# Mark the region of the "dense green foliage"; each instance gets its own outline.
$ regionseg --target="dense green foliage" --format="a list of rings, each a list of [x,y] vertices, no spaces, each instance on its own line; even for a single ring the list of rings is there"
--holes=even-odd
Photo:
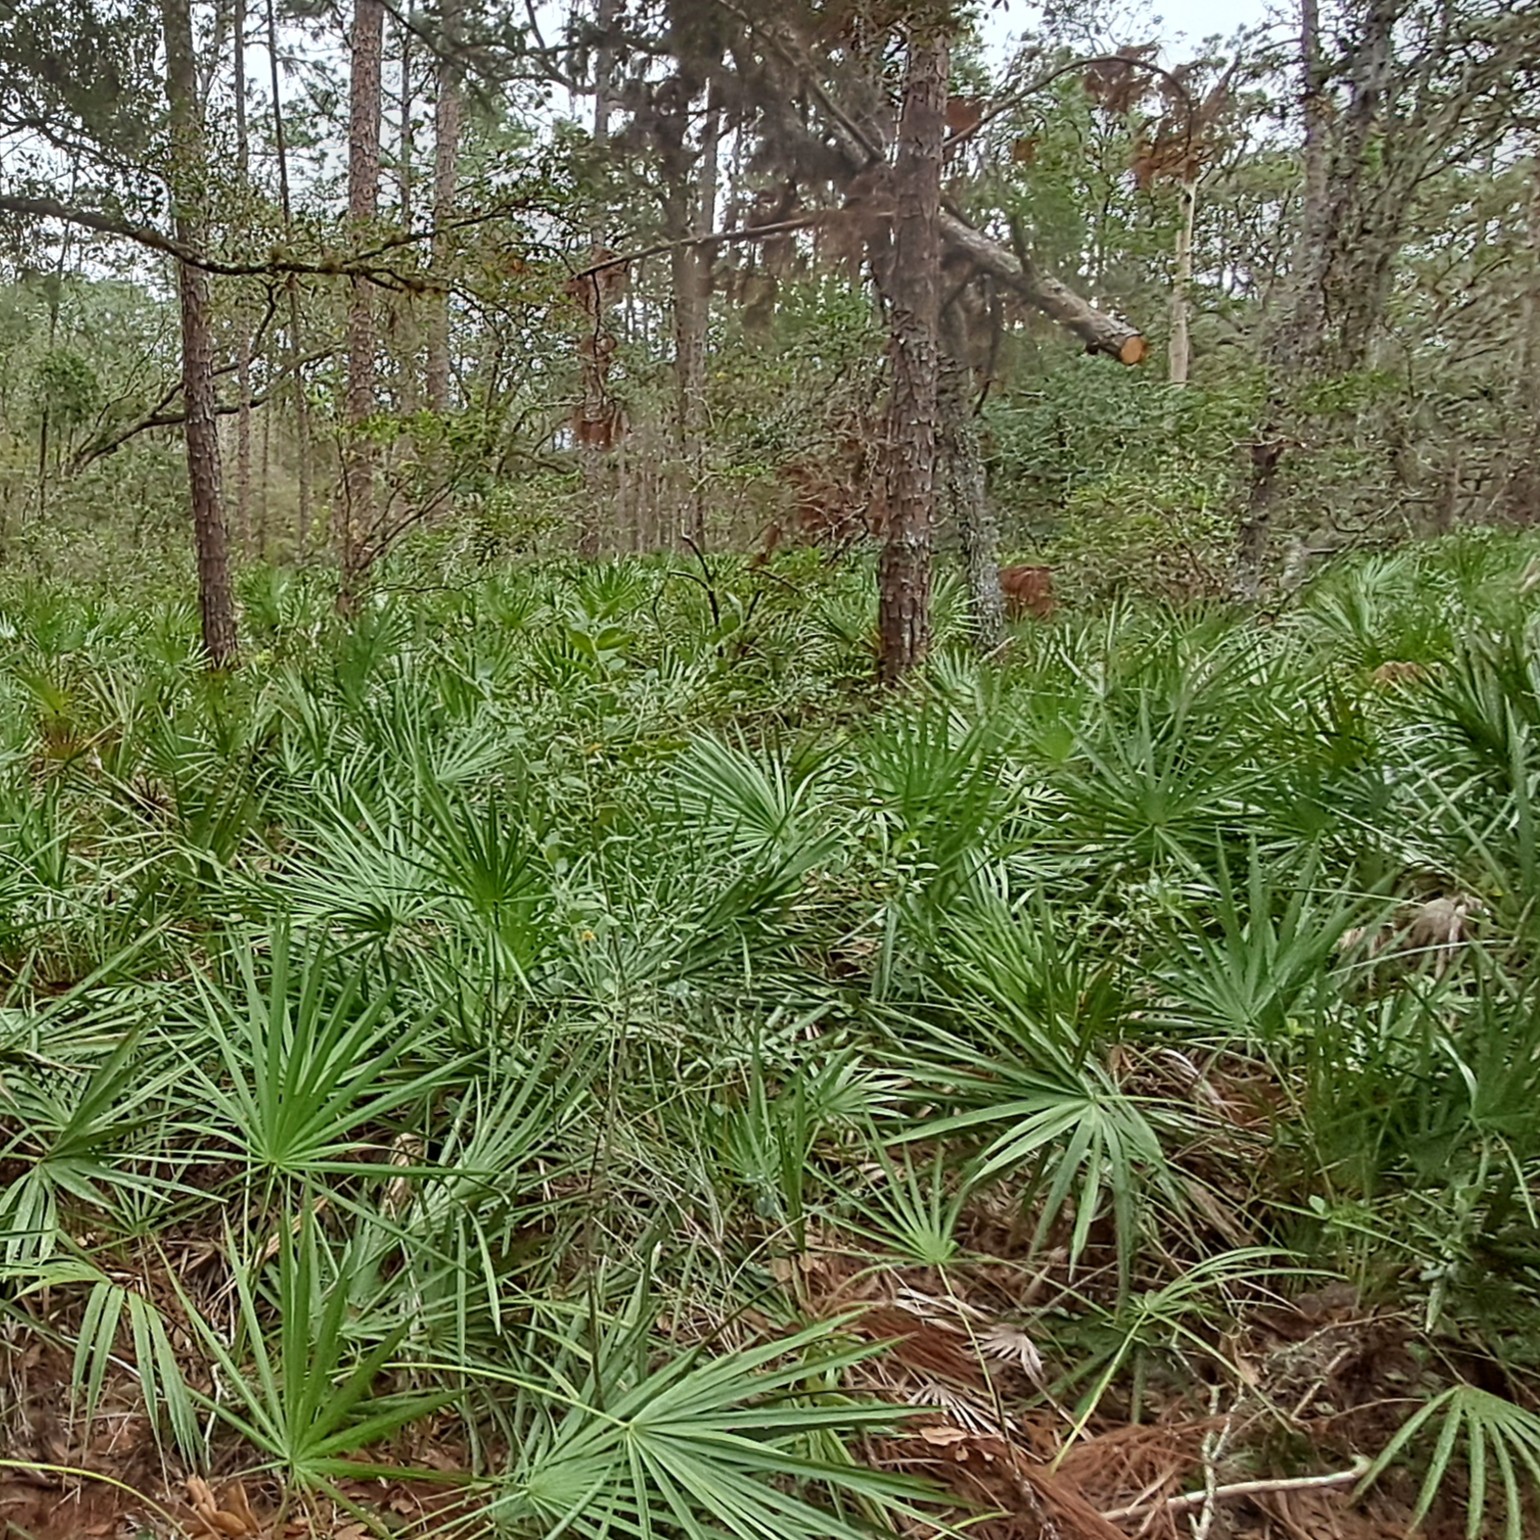
[[[272,1471],[303,1494],[348,1493],[361,1459],[473,1472],[478,1522],[505,1534],[832,1536],[925,1500],[886,1475],[910,1395],[980,1419],[1045,1410],[1061,1447],[1126,1423],[1234,1412],[1240,1459],[1272,1470],[1303,1431],[1325,1456],[1377,1455],[1395,1429],[1361,1409],[1386,1395],[1429,1408],[1407,1449],[1438,1446],[1426,1500],[1519,1518],[1534,1445],[1540,1311],[1531,1190],[1540,1149],[1540,977],[1535,974],[1540,648],[1523,589],[1527,544],[1474,536],[1336,568],[1266,629],[1223,611],[1119,607],[1022,632],[999,669],[948,641],[903,699],[869,694],[869,578],[792,561],[768,575],[639,563],[502,571],[465,586],[385,593],[345,631],[320,584],[274,572],[247,584],[248,666],[226,678],[202,671],[191,608],[12,586],[0,600],[0,968],[0,1321],[67,1351],[78,1415],[138,1405],[172,1461]],[[1396,1340],[1394,1390],[1368,1376],[1338,1417],[1314,1422],[1249,1334],[1269,1307],[1337,1277]],[[905,1381],[847,1312],[896,1298],[951,1333],[993,1392]],[[1475,900],[1418,955],[1373,940],[1407,903]],[[1460,1428],[1495,1473],[1454,1482]]]

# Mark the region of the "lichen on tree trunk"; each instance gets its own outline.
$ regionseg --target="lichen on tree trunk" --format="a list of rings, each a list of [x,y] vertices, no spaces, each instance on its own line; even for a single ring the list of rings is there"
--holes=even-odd
[[[945,307],[941,323],[942,350],[938,385],[942,476],[941,503],[943,515],[955,521],[962,549],[968,598],[970,635],[976,649],[987,655],[997,651],[1005,640],[1004,602],[999,573],[997,524],[987,501],[986,482],[978,429],[970,399],[971,368],[965,323],[956,301]]]

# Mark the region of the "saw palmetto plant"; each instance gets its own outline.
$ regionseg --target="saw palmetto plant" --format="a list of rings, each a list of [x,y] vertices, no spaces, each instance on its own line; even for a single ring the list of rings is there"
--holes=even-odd
[[[708,598],[659,562],[497,574],[474,588],[391,597],[346,627],[302,585],[252,586],[257,655],[226,680],[202,677],[186,610],[65,609],[44,593],[7,596],[0,766],[0,1439],[13,1466],[84,1468],[132,1444],[166,1496],[195,1475],[204,1509],[234,1480],[261,1523],[346,1522],[426,1533],[757,1540],[942,1532],[992,1512],[1010,1535],[1099,1535],[1229,1502],[1265,1535],[1275,1487],[1353,1511],[1517,1536],[1535,1523],[1540,1313],[1536,743],[1540,642],[1505,596],[1529,557],[1519,541],[1472,577],[1458,544],[1338,568],[1263,631],[1224,613],[1127,605],[1024,633],[1010,657],[982,666],[945,630],[931,672],[901,699],[862,694],[860,583],[834,575],[755,603],[750,575],[722,564]]]

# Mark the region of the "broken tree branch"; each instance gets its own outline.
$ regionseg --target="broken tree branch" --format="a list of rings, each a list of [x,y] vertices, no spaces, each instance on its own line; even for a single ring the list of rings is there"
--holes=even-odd
[[[944,208],[941,217],[942,244],[1080,338],[1090,351],[1111,357],[1128,366],[1137,365],[1148,355],[1148,343],[1136,326],[1099,310],[1067,284],[1038,270],[1030,260],[968,223],[954,209]],[[825,125],[825,147],[832,148],[843,162],[847,177],[853,180],[884,159],[884,147],[876,143],[822,85],[811,57],[779,10],[754,16],[730,3],[726,7],[734,12],[801,77],[801,84]]]
[[[945,210],[940,221],[943,240],[951,249],[966,256],[978,269],[1005,285],[1084,342],[1088,350],[1109,356],[1128,366],[1138,365],[1148,354],[1148,344],[1142,333],[1128,322],[1096,308],[1070,286],[1040,270],[1024,255],[1013,254],[1006,246]]]

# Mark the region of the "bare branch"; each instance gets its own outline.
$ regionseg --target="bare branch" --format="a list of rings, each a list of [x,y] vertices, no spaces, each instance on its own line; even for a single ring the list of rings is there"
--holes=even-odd
[[[828,212],[811,214],[769,224],[743,227],[733,230],[719,231],[659,243],[587,265],[572,274],[572,281],[576,282],[614,268],[624,266],[678,249],[751,242],[817,226],[832,217]]]
[[[512,210],[509,205],[473,212],[432,228],[403,232],[354,253],[307,260],[275,253],[261,261],[230,261],[199,252],[150,226],[138,224],[117,215],[68,205],[54,199],[0,193],[0,210],[39,219],[51,219],[128,240],[169,257],[189,267],[223,277],[252,277],[291,274],[302,276],[355,277],[385,288],[415,292],[448,292],[445,281],[419,273],[405,273],[381,264],[380,259],[404,248],[430,242],[436,233],[467,228],[507,217]]]
[[[1319,1490],[1352,1485],[1361,1479],[1370,1466],[1366,1459],[1360,1459],[1351,1469],[1314,1476],[1244,1481],[1169,1498],[1136,1503],[1127,1507],[1104,1512],[1101,1516],[1110,1523],[1143,1516],[1153,1510],[1174,1516],[1199,1508],[1212,1501],[1313,1489]]]

